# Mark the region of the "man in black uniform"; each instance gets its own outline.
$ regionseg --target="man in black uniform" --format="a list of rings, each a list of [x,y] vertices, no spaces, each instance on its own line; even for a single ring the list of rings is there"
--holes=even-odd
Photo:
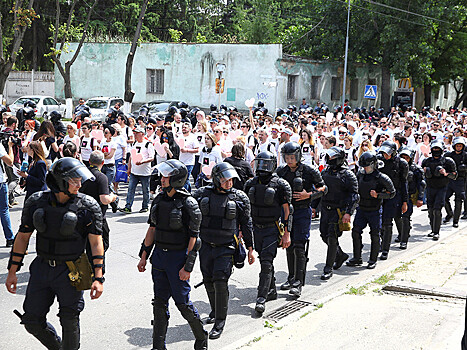
[[[254,233],[255,249],[258,253],[261,266],[261,271],[259,275],[259,282],[258,291],[255,309],[258,313],[263,313],[265,309],[265,301],[277,299],[277,293],[275,283],[273,261],[277,254],[278,238],[283,249],[289,247],[290,243],[290,230],[292,222],[292,217],[290,211],[290,206],[292,199],[292,193],[291,188],[288,182],[273,173],[277,165],[277,159],[271,152],[265,151],[258,154],[255,160],[256,177],[247,181],[245,185],[245,191],[250,199],[251,205]],[[284,227],[283,236],[280,238],[279,227],[279,219]]]
[[[419,166],[413,162],[415,151],[405,148],[400,152],[400,156],[408,163],[409,167],[407,179],[408,181],[408,193],[409,197],[408,204],[408,210],[404,213],[403,213],[401,218],[395,220],[399,235],[395,241],[400,243],[400,249],[406,249],[411,228],[411,217],[413,213],[413,206],[421,207],[423,205],[423,201],[426,185],[423,171],[420,166]]]
[[[355,174],[346,166],[345,161],[346,156],[344,150],[339,147],[335,146],[327,150],[325,158],[328,167],[322,173],[323,180],[329,191],[322,198],[322,212],[320,222],[320,231],[322,240],[327,244],[327,255],[324,270],[321,276],[321,280],[327,280],[333,276],[333,269],[339,269],[349,256],[343,252],[338,243],[338,238],[343,234],[339,224],[339,220],[344,224],[350,223],[351,216],[355,210],[359,201],[358,186],[357,180]]]
[[[233,256],[235,249],[235,240],[234,235],[240,230],[248,250],[248,261],[251,265],[254,262],[252,228],[250,201],[244,192],[233,188],[233,179],[239,177],[231,164],[223,162],[216,165],[212,170],[212,184],[198,189],[192,195],[198,202],[203,215],[200,230],[200,236],[202,243],[200,254],[200,265],[204,283],[210,303],[211,309],[207,323],[215,323],[209,334],[209,339],[216,339],[220,337],[223,331],[227,315],[229,294],[228,287],[228,281],[232,272]]]
[[[78,192],[82,182],[94,178],[86,167],[76,159],[66,157],[54,162],[45,178],[50,191],[34,193],[25,203],[22,214],[21,224],[12,249],[8,267],[9,273],[5,284],[9,292],[16,293],[17,280],[16,273],[20,268],[32,233],[37,230],[36,250],[38,255],[30,265],[30,278],[23,307],[25,312],[21,317],[21,323],[25,325],[26,330],[34,336],[49,349],[80,349],[79,316],[84,307],[83,290],[78,291],[70,282],[71,274],[68,264],[82,258],[87,239],[90,243],[95,277],[91,287],[91,299],[98,299],[103,291],[104,280],[102,271],[104,250],[101,236],[102,228],[102,214],[98,204],[93,198]],[[56,296],[59,303],[59,316],[62,327],[62,340],[57,334],[53,326],[46,321],[46,316]]]
[[[138,270],[144,273],[147,261],[154,246],[154,252],[151,258],[154,287],[154,295],[153,310],[154,314],[153,329],[153,350],[166,350],[165,341],[169,321],[168,301],[171,296],[181,314],[188,322],[196,339],[194,346],[195,350],[207,349],[207,333],[204,329],[197,310],[190,300],[190,294],[191,289],[189,281],[201,242],[198,237],[201,220],[201,213],[197,202],[183,187],[188,176],[188,172],[186,166],[178,160],[168,160],[156,166],[161,176],[161,183],[162,191],[155,198],[152,203],[148,223],[150,224],[139,254],[141,259],[138,265]]]
[[[441,224],[442,216],[441,210],[444,205],[449,181],[449,179],[456,179],[457,175],[456,170],[456,164],[451,158],[443,156],[444,144],[441,140],[433,140],[430,145],[431,151],[431,157],[425,158],[421,165],[425,173],[427,185],[426,194],[426,198],[431,229],[431,233],[427,235],[437,241],[439,238],[439,233]]]
[[[396,191],[392,182],[387,175],[381,173],[378,169],[378,163],[376,153],[368,151],[360,155],[359,162],[360,170],[357,174],[358,188],[360,199],[355,216],[352,230],[353,252],[353,258],[348,261],[345,265],[353,267],[362,265],[362,236],[363,230],[368,223],[370,230],[370,237],[371,241],[370,256],[368,263],[367,268],[371,269],[375,268],[380,246],[380,234],[382,214],[382,204],[384,199],[389,199],[395,196]]]
[[[456,164],[457,173],[458,175],[456,179],[450,179],[449,182],[446,197],[445,207],[447,215],[443,223],[448,223],[453,217],[453,227],[459,227],[459,221],[462,209],[462,202],[465,201],[465,184],[467,172],[467,154],[465,151],[465,141],[464,137],[459,136],[454,138],[452,145],[453,151],[446,153],[445,156],[453,159]],[[455,195],[454,204],[454,211],[453,211],[450,203],[450,199],[453,194]]]
[[[378,159],[383,162],[383,167],[379,169],[381,173],[386,174],[392,181],[396,190],[396,195],[392,198],[383,200],[382,227],[381,233],[382,239],[382,250],[380,258],[382,260],[387,260],[392,238],[393,228],[393,219],[399,220],[402,214],[408,210],[408,187],[407,183],[408,165],[406,161],[401,158],[397,153],[397,145],[392,141],[384,141],[379,150]]]
[[[288,142],[282,147],[281,152],[283,158],[286,163],[277,169],[278,176],[286,180],[289,184],[293,192],[292,198],[293,212],[293,221],[291,229],[291,245],[286,250],[288,269],[288,277],[286,282],[281,285],[281,290],[290,290],[289,294],[299,297],[303,286],[305,284],[306,266],[308,259],[308,251],[311,223],[312,210],[310,206],[313,200],[321,197],[324,193],[326,188],[318,170],[305,164],[301,163],[301,148],[299,144],[295,142]]]

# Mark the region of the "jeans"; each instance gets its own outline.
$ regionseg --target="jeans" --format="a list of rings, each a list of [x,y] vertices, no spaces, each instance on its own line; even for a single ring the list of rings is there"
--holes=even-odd
[[[188,173],[187,179],[186,182],[183,187],[189,192],[191,192],[191,188],[190,179],[190,175],[193,169],[194,165],[186,165],[186,166]]]
[[[116,169],[115,165],[104,165],[101,170],[103,174],[105,174],[108,180],[108,184],[109,186],[110,192],[113,192],[111,185],[112,184],[115,177],[115,173]]]
[[[0,218],[4,233],[6,240],[10,240],[14,239],[14,235],[11,226],[10,216],[8,202],[8,185],[5,183],[0,183]]]
[[[126,208],[131,209],[134,199],[135,192],[137,184],[141,183],[143,194],[143,198],[142,209],[148,209],[149,203],[149,184],[150,176],[142,176],[138,175],[130,174],[127,197],[126,200]]]

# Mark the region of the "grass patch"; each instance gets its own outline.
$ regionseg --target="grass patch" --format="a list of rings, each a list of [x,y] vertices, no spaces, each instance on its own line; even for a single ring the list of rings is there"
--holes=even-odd
[[[260,335],[259,337],[255,337],[253,340],[253,343],[256,342],[260,341],[262,337]]]
[[[367,287],[365,284],[364,286],[356,287],[351,286],[347,292],[344,294],[359,295],[364,295],[366,291]]]
[[[324,304],[323,303],[319,303],[321,304],[317,304],[315,307],[315,310],[322,308]]]
[[[395,278],[394,274],[390,273],[392,274],[386,273],[388,274],[384,274],[378,278],[371,282],[381,285],[384,285]]]
[[[300,319],[306,317],[309,313],[310,315],[311,311],[308,311],[306,312],[300,316]]]
[[[410,270],[409,269],[409,265],[413,264],[413,260],[403,264],[392,271],[394,273],[402,272]]]
[[[271,323],[269,321],[265,321],[264,327],[267,328],[275,328],[275,326]]]

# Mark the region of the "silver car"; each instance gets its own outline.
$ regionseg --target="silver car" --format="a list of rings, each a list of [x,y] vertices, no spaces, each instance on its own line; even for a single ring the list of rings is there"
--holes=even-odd
[[[14,103],[9,105],[10,110],[14,115],[21,108],[23,108],[25,102],[32,99],[36,104],[36,116],[43,116],[46,120],[49,113],[55,110],[59,112],[64,116],[66,108],[64,104],[62,104],[53,97],[49,96],[32,95],[30,96],[23,96],[18,98]]]
[[[121,106],[123,106],[124,102],[122,98],[118,97],[94,97],[87,100],[85,104],[90,108],[91,119],[97,121],[104,122],[108,114],[108,110],[112,107],[114,107],[116,103],[120,103]]]

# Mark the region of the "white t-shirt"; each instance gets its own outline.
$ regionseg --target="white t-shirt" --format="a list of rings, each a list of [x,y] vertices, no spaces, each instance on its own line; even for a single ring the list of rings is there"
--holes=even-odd
[[[213,147],[209,153],[206,150],[206,148],[203,148],[200,154],[199,162],[201,167],[201,171],[204,166],[208,166],[209,164],[214,162],[216,164],[221,163],[223,160],[221,154],[220,147],[216,146],[214,147]],[[211,179],[205,181],[210,182],[213,180]]]
[[[136,149],[137,154],[142,154],[142,161],[146,160],[150,158],[154,158],[155,152],[154,146],[151,141],[143,140],[143,142],[136,142],[132,145],[132,149]],[[131,173],[135,175],[144,176],[150,176],[152,172],[151,161],[140,165],[136,165],[133,159],[131,159]]]
[[[195,135],[198,145],[199,148],[197,153],[195,154],[199,156],[201,151],[204,146],[205,148],[205,133],[197,132]]]
[[[102,152],[105,152],[110,153],[112,149],[116,150],[117,149],[117,145],[115,141],[114,142],[112,138],[110,142],[109,142],[104,139],[103,138],[100,145]],[[104,164],[115,164],[115,152],[113,156],[114,157],[108,158],[109,159],[104,158]]]
[[[195,153],[191,153],[185,152],[180,151],[180,153],[179,160],[186,165],[194,165],[195,163]],[[187,137],[184,137],[184,144],[185,148],[191,149],[195,149],[199,147],[198,144],[196,136],[190,133]]]
[[[92,137],[91,136],[87,137],[83,136],[81,139],[80,149],[81,157],[83,161],[89,161],[90,155],[92,152],[94,147],[98,146],[98,142]]]
[[[266,142],[262,144],[260,143],[259,145],[258,154],[265,151],[268,151],[275,155],[276,155],[276,150],[275,145],[269,142]]]
[[[76,135],[72,138],[71,139],[69,135],[66,135],[63,139],[63,145],[66,145],[68,141],[69,142],[73,142],[76,146],[78,150],[80,146],[80,139],[78,135]]]
[[[302,162],[307,165],[311,166],[315,166],[313,153],[314,149],[314,146],[309,144],[310,143],[303,143],[301,144],[302,158]]]
[[[7,181],[7,177],[3,169],[6,165],[3,163],[0,167],[0,183],[4,183]],[[7,153],[3,145],[3,144],[0,143],[0,158],[1,158],[8,154]]]
[[[123,152],[123,148],[128,148],[127,144],[126,137],[125,135],[121,135],[117,136],[114,136],[112,139],[116,146],[116,151],[114,155],[114,159],[119,160],[123,158],[124,157]]]

